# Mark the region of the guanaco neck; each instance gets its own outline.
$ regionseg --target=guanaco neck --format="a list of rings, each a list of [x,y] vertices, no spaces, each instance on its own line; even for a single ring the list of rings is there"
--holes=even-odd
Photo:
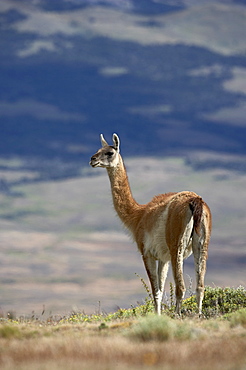
[[[134,232],[135,228],[140,216],[141,211],[143,206],[137,203],[133,197],[129,183],[127,174],[124,163],[120,155],[119,158],[119,162],[117,166],[113,168],[107,168],[108,174],[110,181],[114,207],[118,215],[127,228]]]

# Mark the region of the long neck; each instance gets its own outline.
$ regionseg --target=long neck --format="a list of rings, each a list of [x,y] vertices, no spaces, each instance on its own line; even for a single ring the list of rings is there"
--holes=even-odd
[[[114,206],[117,213],[120,218],[127,228],[133,231],[134,227],[137,223],[140,211],[142,206],[137,203],[133,197],[131,191],[125,167],[121,156],[117,167],[111,168],[107,168],[108,174],[110,180]]]

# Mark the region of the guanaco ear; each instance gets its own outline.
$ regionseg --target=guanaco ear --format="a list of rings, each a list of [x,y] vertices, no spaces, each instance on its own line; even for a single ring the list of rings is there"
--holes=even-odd
[[[119,153],[120,141],[120,140],[117,134],[114,133],[113,136],[114,147],[117,152]]]
[[[109,145],[104,138],[103,134],[100,134],[100,136],[102,147],[104,147],[109,146]]]

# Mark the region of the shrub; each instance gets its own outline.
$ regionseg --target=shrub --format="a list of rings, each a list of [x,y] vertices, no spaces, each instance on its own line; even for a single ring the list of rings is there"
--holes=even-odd
[[[0,338],[19,338],[21,334],[19,328],[6,324],[4,324],[0,326]]]
[[[191,327],[188,323],[174,320],[169,317],[165,315],[160,316],[154,315],[150,315],[142,319],[141,318],[137,324],[133,325],[132,330],[128,333],[132,338],[143,341],[154,341],[152,340],[161,341],[166,341],[174,338],[182,340],[189,339],[193,336],[193,332]]]
[[[234,327],[238,325],[240,325],[246,328],[246,308],[243,308],[227,316],[227,318],[230,322],[231,326]]]
[[[233,288],[225,287],[227,288],[215,287],[213,288],[209,286],[205,288],[205,292],[202,309],[205,316],[208,317],[230,313],[242,308],[246,307],[246,292],[245,288],[241,286],[237,288]],[[196,301],[196,297],[192,296],[184,301],[182,307],[185,313],[187,311],[194,312],[197,310]]]

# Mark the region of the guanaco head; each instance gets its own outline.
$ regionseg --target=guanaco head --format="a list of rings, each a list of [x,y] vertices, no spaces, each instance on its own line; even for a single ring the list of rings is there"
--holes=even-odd
[[[101,149],[100,149],[91,157],[90,164],[93,167],[98,167],[109,168],[116,167],[119,162],[119,150],[120,142],[119,138],[117,134],[113,134],[113,145],[109,145],[104,138],[102,134],[100,136],[102,147]]]

